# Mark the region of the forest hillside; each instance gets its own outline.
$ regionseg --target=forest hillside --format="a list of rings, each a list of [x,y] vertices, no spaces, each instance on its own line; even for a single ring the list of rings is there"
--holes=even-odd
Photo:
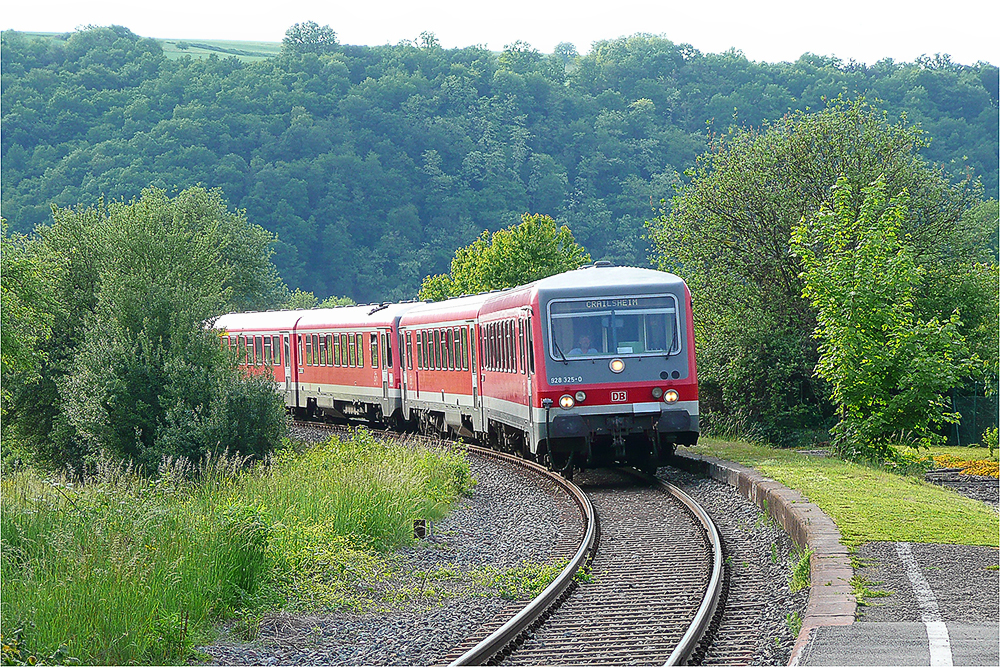
[[[519,41],[498,54],[479,47],[445,49],[427,32],[411,43],[372,47],[340,44],[331,29],[310,24],[285,41],[279,55],[249,63],[234,57],[167,57],[160,43],[118,26],[85,28],[68,35],[39,39],[9,31],[2,34],[2,213],[12,231],[25,232],[51,219],[50,207],[136,197],[150,184],[172,192],[197,185],[220,189],[231,206],[245,209],[249,220],[277,234],[275,265],[289,287],[366,302],[414,297],[424,276],[445,271],[455,251],[482,233],[516,223],[525,212],[548,215],[567,225],[593,258],[649,266],[645,223],[709,145],[709,137],[735,126],[760,126],[793,110],[819,109],[838,96],[868,98],[894,118],[920,125],[932,142],[922,155],[960,179],[970,174],[982,180],[986,197],[998,196],[998,69],[990,64],[961,65],[941,56],[905,63],[886,60],[871,66],[806,54],[793,63],[752,62],[735,50],[713,55],[659,36],[639,35],[596,43],[585,56],[568,43],[545,55]]]

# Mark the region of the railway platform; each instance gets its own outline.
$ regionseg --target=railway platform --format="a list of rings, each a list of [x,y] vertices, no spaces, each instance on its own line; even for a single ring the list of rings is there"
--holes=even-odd
[[[810,600],[789,666],[927,665],[944,667],[1000,664],[1000,640],[997,548],[884,542],[864,545],[855,556],[856,572],[834,521],[799,494],[747,467],[711,457],[682,454],[681,466],[730,484],[774,518],[799,545],[813,548]],[[856,574],[873,587],[892,592],[891,596],[873,598],[859,608],[850,582]]]

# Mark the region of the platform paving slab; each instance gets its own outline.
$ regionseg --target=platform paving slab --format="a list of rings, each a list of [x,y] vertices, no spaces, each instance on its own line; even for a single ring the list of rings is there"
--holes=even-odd
[[[811,639],[799,658],[800,666],[823,666],[838,665],[846,667],[876,665],[893,666],[908,665],[917,666],[932,665],[926,626],[922,623],[877,623],[858,622],[845,626],[821,626],[813,629]],[[951,662],[954,667],[993,666],[1000,664],[1000,630],[995,623],[946,623],[950,640]]]

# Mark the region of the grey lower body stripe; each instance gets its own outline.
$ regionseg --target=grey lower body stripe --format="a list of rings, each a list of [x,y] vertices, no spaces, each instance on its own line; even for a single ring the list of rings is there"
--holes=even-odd
[[[928,582],[921,572],[912,554],[910,543],[902,542],[896,544],[897,553],[906,571],[921,611],[923,621],[925,625],[928,638],[931,667],[953,667],[953,662],[949,635],[946,625],[941,616],[937,602]]]

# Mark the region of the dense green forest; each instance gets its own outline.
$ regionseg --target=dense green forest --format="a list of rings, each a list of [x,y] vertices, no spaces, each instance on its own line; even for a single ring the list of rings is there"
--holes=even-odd
[[[221,188],[230,205],[245,209],[249,220],[278,235],[274,261],[286,284],[321,295],[346,295],[360,302],[414,297],[425,275],[445,272],[455,250],[488,231],[516,223],[525,212],[546,214],[568,227],[593,258],[637,265],[649,264],[644,224],[709,144],[711,135],[737,126],[754,127],[794,110],[823,108],[830,97],[864,95],[894,117],[920,124],[932,141],[922,154],[958,178],[971,173],[982,180],[987,197],[996,197],[998,185],[998,68],[989,64],[961,65],[939,56],[902,64],[886,60],[871,66],[807,54],[794,63],[756,63],[735,50],[713,55],[657,36],[639,35],[596,43],[586,56],[567,43],[548,56],[519,41],[498,54],[479,47],[445,49],[427,32],[411,43],[372,47],[339,44],[330,28],[303,23],[290,29],[279,56],[250,64],[234,58],[168,59],[157,42],[120,27],[89,27],[59,38],[32,39],[11,31],[2,34],[2,213],[13,231],[26,232],[51,218],[50,205],[94,204],[101,198],[130,200],[151,184],[171,192],[196,185]]]

